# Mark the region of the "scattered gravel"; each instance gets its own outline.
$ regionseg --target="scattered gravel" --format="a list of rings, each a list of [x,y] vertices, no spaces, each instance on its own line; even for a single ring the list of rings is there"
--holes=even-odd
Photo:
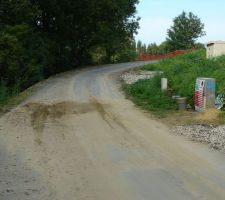
[[[147,79],[151,79],[153,77],[158,74],[160,74],[163,72],[153,71],[129,71],[131,72],[126,72],[121,75],[121,79],[127,84],[132,84],[138,81],[139,80]]]
[[[225,152],[225,125],[215,126],[217,125],[181,125],[183,126],[178,126],[173,130],[174,132],[188,137],[195,141],[202,142],[200,143],[205,143],[209,144],[212,148]]]

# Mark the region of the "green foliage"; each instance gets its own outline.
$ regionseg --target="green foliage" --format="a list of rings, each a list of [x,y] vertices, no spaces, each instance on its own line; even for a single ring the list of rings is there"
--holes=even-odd
[[[21,90],[38,81],[42,78],[43,74],[42,73],[42,67],[41,62],[43,59],[44,54],[44,50],[43,46],[40,46],[41,41],[38,40],[39,38],[28,25],[24,24],[20,24],[22,25],[8,26],[5,28],[3,32],[0,32],[0,74],[1,80],[5,85],[7,87],[12,87],[18,85]],[[31,42],[35,39],[35,43]]]
[[[194,49],[198,50],[203,49],[205,49],[205,45],[202,43],[199,42],[194,45]]]
[[[6,87],[2,84],[0,84],[0,105],[4,104],[8,99],[9,95]]]
[[[37,6],[29,0],[1,0],[0,3],[0,27],[8,26],[8,25],[12,26],[17,25],[22,23],[31,24],[35,23],[36,17],[39,13]]]
[[[91,49],[90,50],[90,55],[93,62],[93,64],[101,64],[105,62],[106,54],[106,52],[104,48],[100,47],[96,47]]]
[[[142,42],[139,40],[138,39],[136,47],[137,51],[138,54],[142,53]]]
[[[165,41],[161,43],[158,47],[158,53],[160,54],[164,54],[169,53],[169,46],[167,41]]]
[[[189,103],[193,106],[194,104],[194,98],[195,82],[197,77],[206,77],[215,78],[217,87],[217,93],[225,94],[225,83],[224,79],[225,69],[225,56],[222,56],[215,59],[206,59],[206,54],[205,50],[197,50],[199,51],[194,51],[188,54],[176,57],[177,58],[167,59],[163,60],[156,64],[143,66],[143,70],[158,70],[164,72],[164,76],[168,78],[169,85],[173,90],[175,95],[180,95],[188,98]]]
[[[53,74],[71,69],[77,66],[89,64],[128,61],[133,60],[136,55],[133,42],[133,36],[136,32],[139,18],[136,15],[136,5],[139,0],[120,0],[116,1],[110,0],[89,0],[81,1],[67,0],[63,1],[59,0],[50,1],[40,0],[1,0],[0,5],[0,98],[6,99],[7,96],[21,91],[40,80]]]
[[[197,16],[190,12],[189,13],[183,12],[182,14],[176,17],[173,21],[173,25],[168,31],[168,36],[167,40],[169,47],[171,51],[175,50],[179,50],[182,49],[182,50],[194,48],[195,47],[195,43],[198,38],[205,35],[204,29],[204,25],[201,21]]]
[[[123,88],[125,91],[132,99],[137,105],[142,107],[143,108],[154,112],[157,114],[162,114],[162,112],[164,112],[168,110],[171,110],[176,108],[176,104],[175,103],[172,99],[168,97],[166,93],[162,92],[161,91],[161,78],[160,76],[156,76],[156,77],[152,79],[142,80],[139,81],[134,84],[130,85],[124,85]]]
[[[138,32],[135,32],[139,26],[138,21],[140,20],[136,16],[136,8],[135,6],[138,2],[138,0],[120,0],[116,1],[112,0],[102,1],[96,1],[93,5],[95,8],[95,15],[96,21],[94,22],[94,26],[97,26],[95,37],[93,42],[97,42],[97,46],[101,45],[105,49],[106,53],[106,62],[113,62],[113,57],[116,56],[121,49],[126,49],[130,43],[133,38],[133,34]],[[93,22],[93,17],[91,19]]]
[[[137,57],[136,48],[136,44],[134,40],[131,40],[124,44],[123,48],[122,48],[119,50],[117,52],[114,57],[113,61],[118,63],[118,62],[122,63],[120,62],[135,61],[136,57]]]
[[[120,49],[117,50],[116,53],[112,54],[109,59],[105,48],[101,47],[97,47],[90,50],[90,53],[92,61],[95,64],[102,64],[108,61],[109,61],[112,63],[118,63],[130,61],[135,61],[135,60],[137,57],[136,48],[136,44],[134,40],[129,40],[131,41],[124,42]]]
[[[148,45],[147,49],[147,53],[150,54],[156,55],[159,54],[159,48],[156,43],[152,43]]]
[[[160,45],[155,44],[157,43],[152,43],[146,46],[146,44],[144,44],[140,41],[138,41],[137,44],[136,50],[137,54],[145,53],[153,55],[156,55],[165,54],[169,52],[169,48],[168,43],[167,41],[162,42]]]
[[[146,44],[142,43],[140,40],[137,42],[136,49],[138,55],[139,55],[143,53],[147,53],[147,49]]]

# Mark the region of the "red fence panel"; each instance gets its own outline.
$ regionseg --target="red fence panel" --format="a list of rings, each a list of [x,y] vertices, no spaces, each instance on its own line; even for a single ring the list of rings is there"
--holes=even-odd
[[[144,53],[139,55],[137,60],[142,61],[160,60],[163,59],[167,58],[171,58],[181,55],[185,54],[191,51],[189,50],[176,50],[176,51],[165,54],[157,55],[148,54],[144,54]]]

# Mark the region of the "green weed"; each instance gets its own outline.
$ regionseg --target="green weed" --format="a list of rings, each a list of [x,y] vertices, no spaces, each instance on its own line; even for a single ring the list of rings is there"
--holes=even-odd
[[[132,98],[132,99],[137,105],[142,107],[142,108],[153,112],[159,116],[163,115],[166,111],[170,110],[174,110],[176,108],[176,104],[175,103],[172,99],[167,96],[167,94],[161,91],[161,85],[160,87],[161,78],[160,76],[156,76],[156,77],[152,79],[142,80],[139,81],[134,84],[130,85],[124,85],[123,88],[127,95]]]
[[[206,59],[206,54],[205,50],[198,50],[200,51],[195,51],[188,54],[169,59],[162,60],[158,63],[145,65],[146,66],[141,67],[141,70],[157,71],[164,71],[162,76],[168,78],[169,87],[173,89],[173,95],[178,95],[183,97],[187,97],[189,103],[193,108],[194,104],[194,96],[196,77],[206,77],[215,78],[216,82],[216,94],[225,94],[225,83],[224,79],[225,73],[225,56],[222,56],[215,59]],[[149,80],[141,80],[136,83],[132,85],[127,85],[123,86],[126,93],[134,102],[136,104],[146,110],[152,111],[159,116],[164,116],[168,113],[177,108],[176,103],[165,93],[161,92],[160,81],[161,77],[158,76]],[[225,121],[225,115],[223,111],[220,117],[221,121]]]
[[[194,98],[195,82],[197,77],[204,77],[215,78],[216,80],[217,90],[216,88],[217,93],[224,94],[225,90],[225,83],[224,79],[225,73],[225,56],[222,56],[215,59],[206,59],[206,53],[204,49],[199,51],[195,51],[185,55],[179,56],[175,58],[162,60],[158,63],[151,65],[146,65],[141,68],[144,70],[159,70],[164,72],[164,77],[167,77],[169,82],[169,87],[173,89],[173,94],[183,96],[188,98],[188,103],[193,106],[194,104]]]

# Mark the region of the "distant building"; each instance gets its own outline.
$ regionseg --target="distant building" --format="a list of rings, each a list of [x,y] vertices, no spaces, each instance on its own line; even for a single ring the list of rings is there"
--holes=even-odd
[[[207,45],[207,58],[212,58],[217,57],[223,55],[225,55],[225,41],[211,41],[213,42],[209,42]]]

